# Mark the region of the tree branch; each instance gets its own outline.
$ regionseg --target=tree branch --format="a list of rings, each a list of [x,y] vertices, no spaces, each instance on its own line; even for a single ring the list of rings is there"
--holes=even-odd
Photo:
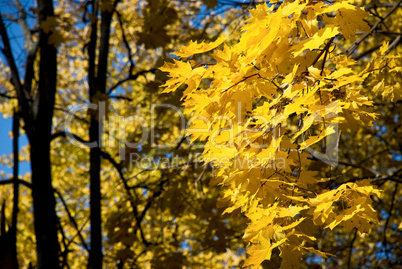
[[[394,4],[391,10],[383,17],[379,20],[371,27],[370,31],[366,33],[354,42],[352,44],[349,48],[345,50],[346,55],[349,56],[355,51],[361,42],[365,40],[378,26],[380,24],[387,18],[401,5],[402,1],[402,0],[398,1],[400,2]]]
[[[14,179],[3,179],[1,180],[0,181],[0,185],[14,184],[12,183],[14,183]],[[21,179],[18,179],[18,183],[23,185],[29,188],[32,188],[32,184],[31,183]]]
[[[129,101],[133,101],[133,99],[129,97],[121,95],[110,95],[109,97],[111,98],[123,100]]]
[[[332,37],[327,43],[324,48],[325,49],[321,50],[319,54],[312,63],[311,66],[314,66],[319,59],[321,58],[322,54],[327,53],[329,50],[330,46],[332,43],[335,37]],[[325,61],[324,62],[325,64]]]
[[[391,50],[395,48],[401,41],[402,36],[402,32],[399,36],[397,36],[389,46],[386,52],[385,51],[385,55],[389,54],[390,51],[391,53]]]
[[[122,84],[128,81],[132,80],[136,80],[139,76],[144,75],[147,73],[152,73],[154,74],[156,70],[156,68],[151,68],[153,69],[145,70],[141,71],[135,74],[131,74],[126,78],[123,79],[119,81],[114,85],[107,91],[107,94],[109,94],[115,90],[118,87]]]
[[[6,58],[11,71],[11,81],[15,88],[16,88],[18,95],[22,97],[22,86],[19,75],[18,69],[17,67],[13,56],[9,38],[3,19],[2,15],[0,13],[0,35],[2,39],[4,47],[1,50],[3,54]]]
[[[132,51],[128,41],[126,37],[125,31],[124,30],[123,21],[120,13],[116,10],[115,12],[118,18],[119,24],[121,29],[123,42],[126,47],[128,51],[128,58],[130,63],[129,74],[132,74],[132,72],[135,66],[135,64],[132,57]]]
[[[60,192],[55,189],[54,190],[54,191],[58,196],[63,205],[64,208],[67,214],[69,219],[73,225],[77,232],[77,234],[82,244],[87,252],[89,253],[90,250],[83,237],[76,221],[69,210],[68,206],[61,194]]]
[[[0,97],[1,97],[9,99],[17,99],[17,97],[16,96],[12,96],[8,95],[5,93],[0,93]]]
[[[79,142],[86,146],[88,146],[88,143],[90,143],[90,141],[87,141],[83,139],[77,135],[69,132],[64,131],[60,131],[51,135],[51,140],[49,141],[52,141],[57,138],[59,137],[63,137],[64,138],[69,137],[73,138]]]
[[[369,5],[364,6],[364,7],[366,10],[380,7],[388,7],[386,8],[394,7],[395,3],[389,2],[391,3],[377,3]],[[402,3],[399,3],[399,7],[402,7]]]
[[[141,224],[143,218],[142,213],[139,217],[138,209],[135,202],[134,198],[129,187],[126,179],[121,169],[121,165],[116,162],[111,156],[109,153],[102,151],[101,153],[103,158],[107,159],[116,169],[123,183],[123,185],[127,194],[129,198],[129,201],[132,207],[133,211],[134,217],[136,221],[135,227],[140,231],[140,235],[143,242],[147,247],[150,244],[146,239],[142,229]]]
[[[27,24],[26,19],[27,15],[24,8],[19,0],[14,0],[14,2],[20,14],[20,17],[18,18],[18,22],[23,32],[24,38],[25,36],[25,43],[26,41],[28,51],[30,51],[36,47],[38,42],[35,42],[33,39],[31,31]]]
[[[60,254],[61,260],[61,268],[68,267],[66,268],[70,268],[70,267],[67,262],[68,255],[69,251],[68,246],[69,246],[71,242],[68,242],[67,236],[66,238],[59,216],[58,218],[57,216],[57,224],[58,230],[59,230],[62,237],[62,241],[64,249]],[[67,244],[66,242],[67,240]]]
[[[355,57],[354,56],[354,60],[358,60],[372,53],[381,47],[383,45],[379,45],[372,47],[366,51]]]
[[[361,166],[361,165],[349,163],[344,161],[338,161],[338,163],[342,165],[349,166],[356,168],[358,168],[366,171],[375,176],[375,177],[379,177],[380,175],[379,173],[373,170],[366,167]]]
[[[351,259],[353,250],[353,246],[356,239],[357,231],[356,227],[354,233],[354,234],[349,246],[349,253],[347,267],[348,269],[351,268]]]
[[[388,228],[388,224],[392,216],[392,212],[394,207],[395,198],[399,185],[399,183],[396,183],[395,186],[392,196],[390,208],[388,212],[388,217],[384,225],[383,236],[383,244],[388,262],[390,262],[390,259],[389,254],[387,248],[388,243],[387,240],[386,232]]]

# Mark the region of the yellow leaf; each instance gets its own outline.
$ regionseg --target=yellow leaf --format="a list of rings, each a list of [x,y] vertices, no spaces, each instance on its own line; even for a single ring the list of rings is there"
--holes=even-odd
[[[381,46],[379,51],[381,55],[384,55],[385,53],[388,49],[389,45],[389,41],[384,41],[382,45],[383,46]]]
[[[189,62],[185,62],[179,61],[174,60],[174,63],[170,63],[166,62],[160,69],[161,71],[170,73],[171,79],[169,80],[163,85],[160,87],[166,87],[163,92],[164,93],[168,93],[174,91],[180,86],[189,78],[190,78],[192,74],[192,70],[191,66]]]
[[[306,184],[313,184],[317,183],[318,179],[318,172],[316,171],[301,171],[300,176],[297,182],[303,183]]]
[[[316,136],[311,136],[306,140],[301,143],[300,149],[304,149],[313,145],[314,144],[315,144],[327,136],[328,136],[335,133],[335,130],[333,125],[330,125],[324,130],[323,131],[320,135]]]
[[[217,47],[224,42],[226,38],[225,36],[221,36],[215,41],[211,43],[205,43],[203,42],[199,43],[196,41],[190,41],[189,45],[185,46],[183,46],[177,50],[174,54],[180,57],[188,57],[197,54],[203,53],[211,50]]]
[[[335,18],[339,24],[340,28],[340,31],[346,39],[349,39],[353,41],[355,40],[355,35],[356,31],[360,30],[361,31],[368,32],[370,31],[370,27],[368,25],[363,19],[369,15],[363,10],[361,9],[357,9],[353,10],[343,8],[339,10],[339,14]]]
[[[321,45],[323,45],[326,40],[335,36],[339,33],[338,28],[334,27],[327,27],[320,29],[314,36],[296,44],[293,48],[293,53],[292,51],[293,57],[296,57],[307,49],[311,50],[315,49],[319,49]]]
[[[303,221],[307,218],[301,218],[292,223],[286,226],[281,227],[281,230],[288,230],[293,228],[297,226]],[[307,206],[302,209],[304,209],[308,208]]]
[[[308,69],[309,72],[312,77],[317,80],[323,80],[323,77],[321,75],[321,70],[312,66],[311,65]]]
[[[270,240],[266,239],[262,236],[259,236],[259,243],[253,244],[251,244],[251,245],[247,251],[247,253],[251,255],[244,263],[243,267],[246,267],[252,265],[256,268],[265,260],[269,260],[271,258],[272,250],[286,242],[287,238],[286,237],[277,242],[273,244],[271,244]]]
[[[315,249],[311,247],[302,247],[307,250],[308,250],[308,251],[323,257],[326,258],[329,256],[335,256],[329,253],[323,252]]]

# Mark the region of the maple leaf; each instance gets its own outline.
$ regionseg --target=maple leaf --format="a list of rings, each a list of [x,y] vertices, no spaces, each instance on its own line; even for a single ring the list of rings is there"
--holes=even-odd
[[[307,49],[310,50],[317,49],[322,45],[323,45],[326,40],[335,36],[339,33],[338,28],[336,27],[326,27],[322,29],[321,29],[310,38],[300,42],[294,46],[292,47],[293,52],[292,53],[295,58],[297,56]]]
[[[368,16],[366,12],[364,10],[358,9],[352,10],[343,8],[339,10],[339,14],[336,18],[339,24],[340,30],[344,36],[344,37],[353,41],[356,39],[355,35],[356,31],[360,30],[363,31],[368,32],[370,31],[370,27],[368,25],[363,19],[367,17]]]
[[[246,266],[254,265],[254,267],[258,267],[263,261],[267,259],[268,260],[271,258],[272,252],[274,249],[281,245],[285,243],[287,239],[286,237],[274,243],[271,243],[271,240],[267,239],[262,235],[261,234],[258,238],[259,242],[258,243],[254,243],[248,248],[247,253],[251,255],[248,259],[244,262],[243,267],[248,267]]]
[[[174,91],[184,83],[187,83],[188,87],[186,91],[186,94],[197,88],[205,71],[203,67],[199,68],[192,69],[192,68],[189,62],[184,63],[176,60],[172,63],[165,63],[164,66],[160,67],[160,71],[169,72],[172,77],[173,78],[160,87],[166,87],[162,93],[168,93]],[[193,78],[192,81],[188,79]]]
[[[289,246],[282,246],[280,249],[281,253],[280,254],[282,261],[280,269],[289,269],[298,268],[300,264],[300,260],[302,256],[302,253],[296,248],[292,248]]]
[[[185,46],[183,46],[177,50],[174,54],[180,57],[189,57],[195,54],[198,54],[206,52],[211,50],[217,47],[222,44],[225,40],[226,38],[225,36],[221,36],[216,40],[214,42],[208,43],[203,42],[199,43],[196,41],[190,41],[189,45]]]

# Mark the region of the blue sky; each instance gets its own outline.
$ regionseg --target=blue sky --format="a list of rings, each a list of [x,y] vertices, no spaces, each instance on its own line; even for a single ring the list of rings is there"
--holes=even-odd
[[[12,124],[12,120],[10,119],[5,119],[2,117],[0,117],[0,142],[1,140],[0,147],[0,155],[2,156],[5,154],[10,154],[12,151],[12,145],[11,140],[9,136],[9,133],[11,129]],[[10,168],[3,166],[0,162],[0,171],[4,171],[7,173],[12,173],[12,171]]]
[[[12,118],[10,118],[4,119],[2,115],[0,117],[0,156],[12,154],[12,141],[10,138],[9,133],[11,132],[12,128]],[[29,163],[25,162],[20,162],[20,165],[19,174],[22,175],[29,171],[30,171],[30,167]],[[27,145],[28,143],[26,135],[23,135],[19,137],[19,145],[22,146]],[[7,166],[3,166],[0,162],[0,171],[4,171],[7,174],[12,174],[12,168],[11,168]]]

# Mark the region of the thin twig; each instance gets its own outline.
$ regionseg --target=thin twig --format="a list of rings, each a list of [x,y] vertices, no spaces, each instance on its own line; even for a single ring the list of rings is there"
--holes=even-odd
[[[394,208],[394,204],[395,198],[399,185],[399,183],[395,183],[395,188],[392,195],[390,208],[388,212],[388,217],[384,225],[383,234],[383,245],[385,252],[386,258],[387,256],[387,261],[390,262],[390,259],[389,254],[387,248],[388,243],[387,240],[387,234],[386,234],[388,227],[389,222],[392,216],[392,212]]]
[[[312,63],[311,66],[314,66],[318,60],[319,60],[323,53],[329,50],[329,48],[333,41],[335,37],[332,37],[328,42],[324,48],[315,59]]]
[[[378,26],[380,24],[387,18],[401,5],[402,1],[402,0],[398,1],[400,2],[394,4],[393,8],[383,17],[372,26],[369,32],[366,33],[354,42],[352,44],[349,48],[345,50],[346,55],[349,56],[355,51],[362,41],[364,41]]]
[[[357,231],[356,227],[355,230],[355,231],[352,239],[349,246],[349,253],[347,267],[348,269],[351,268],[351,259],[353,252],[352,254],[353,250],[353,245],[356,239]]]
[[[398,37],[397,36],[389,46],[387,50],[384,55],[386,55],[391,52],[391,50],[395,48],[401,41],[402,36],[402,32]]]
[[[88,253],[89,253],[89,248],[84,239],[81,233],[77,223],[75,219],[70,212],[68,206],[66,202],[62,196],[60,192],[55,189],[54,190],[54,191],[58,196],[63,205],[64,208],[67,214],[69,219],[73,225],[77,232],[77,234],[82,244]]]
[[[145,70],[141,71],[135,74],[131,74],[126,78],[123,79],[119,81],[110,88],[107,92],[107,94],[109,94],[115,90],[118,87],[122,84],[128,81],[136,80],[139,76],[144,75],[147,73],[152,73],[154,74],[156,70],[156,68],[151,68],[153,69]]]

